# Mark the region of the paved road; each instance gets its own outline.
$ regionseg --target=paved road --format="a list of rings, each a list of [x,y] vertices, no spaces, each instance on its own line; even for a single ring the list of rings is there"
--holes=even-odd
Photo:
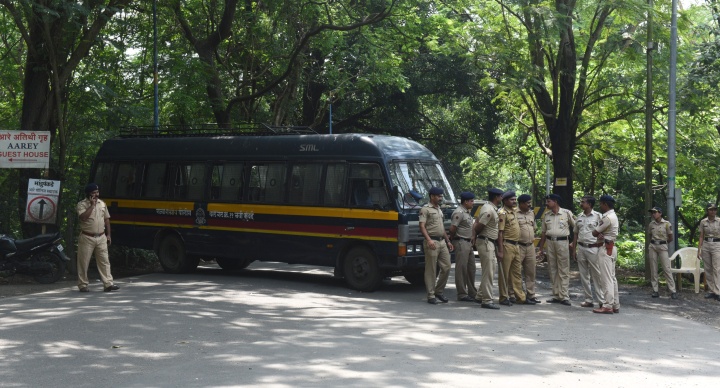
[[[599,316],[577,306],[568,307],[559,305],[515,306],[496,311],[485,310],[472,303],[451,302],[446,305],[431,306],[425,303],[424,291],[400,281],[389,281],[379,293],[361,293],[349,290],[325,268],[255,262],[251,271],[230,275],[213,268],[190,275],[154,274],[122,279],[120,293],[103,293],[97,283],[90,294],[79,294],[73,285],[37,294],[0,298],[0,385],[23,387],[82,387],[86,386],[159,387],[257,386],[270,387],[301,387],[334,386],[357,387],[460,387],[492,385],[496,387],[695,387],[715,385],[720,375],[720,330],[664,313],[624,307],[619,315]],[[454,296],[454,286],[449,286],[447,296]]]

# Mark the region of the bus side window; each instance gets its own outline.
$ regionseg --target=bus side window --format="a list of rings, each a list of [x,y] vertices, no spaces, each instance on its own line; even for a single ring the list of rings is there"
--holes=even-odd
[[[300,164],[292,166],[288,202],[293,204],[312,205],[317,204],[319,199],[320,185],[320,180],[323,166],[320,164]]]
[[[387,195],[382,174],[378,165],[369,163],[351,163],[350,184],[352,190],[350,193],[349,202],[350,206],[365,207],[373,207],[374,205],[383,206],[388,204]]]
[[[153,198],[161,198],[165,192],[166,178],[166,173],[167,167],[166,163],[151,163],[147,165],[146,176],[144,183],[143,194],[144,197]]]
[[[211,192],[211,199],[226,201],[237,201],[242,199],[243,189],[243,163],[227,163],[213,166]]]
[[[205,179],[206,170],[206,165],[203,163],[193,163],[185,166],[185,170],[187,171],[187,199],[196,201],[204,199],[207,180]]]
[[[258,202],[277,203],[282,202],[285,191],[286,167],[285,163],[265,163],[251,166],[248,193],[248,200],[252,202]]]
[[[339,163],[334,163],[332,164],[328,164],[326,169],[324,193],[324,205],[329,206],[345,206],[345,187],[347,167],[345,164]]]
[[[94,178],[94,182],[100,187],[101,193],[107,197],[113,195],[112,181],[113,175],[113,171],[114,163],[99,163],[96,169]]]
[[[136,166],[131,163],[120,163],[118,166],[117,176],[115,184],[115,196],[127,198],[135,196],[136,178]]]

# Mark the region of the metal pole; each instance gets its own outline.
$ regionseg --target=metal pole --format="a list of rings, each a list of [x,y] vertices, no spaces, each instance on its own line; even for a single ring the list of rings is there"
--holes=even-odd
[[[330,103],[329,106],[329,134],[332,134],[332,103]]]
[[[676,225],[675,193],[676,165],[676,78],[677,52],[677,0],[672,0],[671,32],[670,43],[670,62],[669,75],[670,83],[669,87],[668,148],[668,189],[667,212],[669,220],[672,225]],[[669,244],[668,249],[668,254],[671,255],[675,250],[674,244]],[[676,241],[679,236],[675,236]]]
[[[650,222],[649,211],[652,207],[653,203],[652,178],[653,132],[652,122],[653,116],[653,87],[652,83],[653,65],[653,52],[654,48],[653,35],[653,0],[648,0],[648,11],[647,20],[648,24],[647,41],[647,49],[646,54],[647,58],[646,71],[646,94],[645,117],[645,213],[647,222]],[[647,249],[645,249],[645,277],[648,281],[650,277],[650,264]],[[649,245],[650,235],[646,228],[645,247]]]
[[[158,60],[157,37],[157,0],[153,0],[153,72],[154,78],[153,82],[154,88],[154,120],[153,125],[154,133],[157,134],[159,129],[159,108],[158,75]]]

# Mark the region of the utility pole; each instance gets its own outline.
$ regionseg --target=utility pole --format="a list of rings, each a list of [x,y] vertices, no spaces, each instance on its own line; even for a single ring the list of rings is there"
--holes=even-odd
[[[671,32],[670,39],[669,97],[668,140],[668,188],[667,209],[668,219],[673,226],[677,227],[676,216],[676,195],[675,191],[676,177],[676,80],[677,54],[677,9],[678,5],[677,0],[672,0]],[[668,254],[671,255],[675,252],[675,247],[678,237],[676,233],[674,240],[676,243],[668,245]]]
[[[653,86],[652,82],[653,66],[653,52],[655,48],[653,38],[653,0],[648,0],[648,9],[647,20],[648,26],[646,55],[647,59],[646,70],[646,92],[645,115],[645,214],[646,224],[650,222],[649,217],[649,212],[653,205],[652,164],[653,166],[653,149],[652,145],[653,139],[653,128],[652,124],[653,114]],[[645,279],[649,281],[651,269],[647,249],[651,237],[646,227],[644,256],[645,258]]]

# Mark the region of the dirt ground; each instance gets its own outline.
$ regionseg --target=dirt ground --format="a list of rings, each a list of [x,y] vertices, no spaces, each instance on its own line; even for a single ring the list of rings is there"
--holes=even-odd
[[[625,271],[618,271],[618,278],[620,285],[621,313],[624,307],[630,307],[669,313],[708,325],[720,330],[720,301],[713,300],[704,298],[705,292],[701,285],[701,292],[695,295],[693,284],[689,279],[685,279],[682,290],[678,293],[679,299],[672,300],[661,276],[660,298],[651,298],[652,289],[649,284],[645,285],[637,285],[636,279],[642,278],[642,274]],[[0,277],[0,299],[14,296],[31,294],[61,288],[71,288],[76,285],[76,276],[67,274],[61,281],[50,285],[39,284],[30,277],[18,275],[8,278]],[[539,263],[537,274],[538,283],[537,290],[538,296],[544,303],[550,293],[550,284],[545,263]],[[573,261],[571,265],[571,279],[570,288],[571,300],[574,306],[579,306],[583,299],[576,265]],[[113,267],[113,275],[122,287],[122,278],[140,275],[146,273],[157,271],[160,269],[131,269],[119,267]],[[101,291],[101,287],[97,282],[90,286],[93,291]],[[453,287],[450,281],[448,287]]]

